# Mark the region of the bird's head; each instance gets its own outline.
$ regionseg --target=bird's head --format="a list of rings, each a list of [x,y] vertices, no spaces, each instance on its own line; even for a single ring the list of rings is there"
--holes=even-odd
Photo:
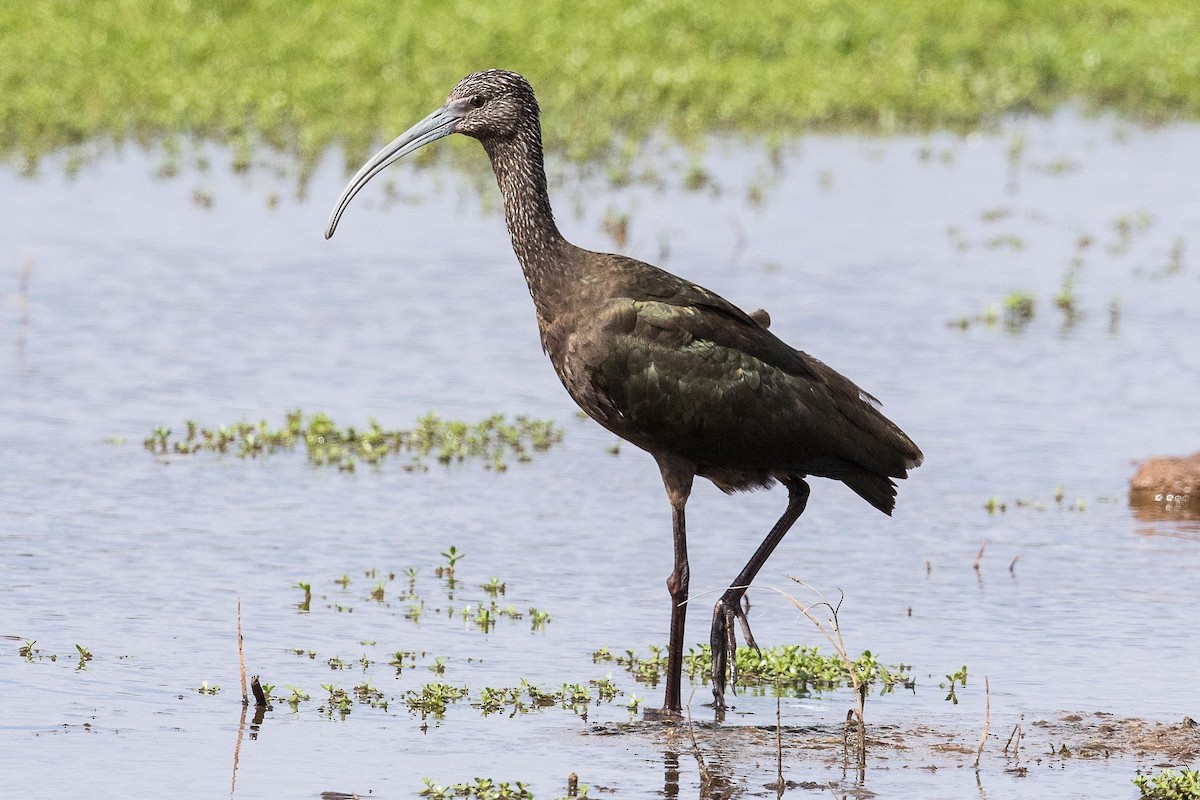
[[[445,104],[395,139],[366,162],[349,182],[343,191],[329,219],[325,233],[327,239],[333,235],[342,215],[353,197],[372,178],[392,163],[426,145],[452,133],[460,133],[482,140],[510,138],[515,135],[522,125],[537,124],[538,106],[531,86],[524,77],[514,72],[495,69],[472,74],[462,79],[451,92]]]
[[[537,117],[539,109],[531,86],[523,76],[513,72],[502,70],[490,70],[470,75],[460,81],[449,94],[446,107],[462,104],[465,109],[453,131],[479,139],[505,138],[513,135],[524,122]]]

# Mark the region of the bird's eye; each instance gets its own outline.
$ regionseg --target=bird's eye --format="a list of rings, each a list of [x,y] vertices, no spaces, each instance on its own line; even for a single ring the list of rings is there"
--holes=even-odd
[[[485,98],[481,95],[475,95],[470,98],[469,103],[472,108],[479,108],[483,106],[485,102]]]

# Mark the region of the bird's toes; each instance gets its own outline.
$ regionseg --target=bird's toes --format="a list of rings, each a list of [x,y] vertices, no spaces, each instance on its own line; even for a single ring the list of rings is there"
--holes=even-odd
[[[748,646],[761,653],[761,651],[755,640],[749,624],[746,610],[740,603],[735,605],[736,610],[732,613],[740,622],[744,637]]]
[[[724,708],[724,692],[727,684],[735,694],[738,677],[736,658],[737,647],[735,619],[741,619],[744,631],[749,634],[749,630],[740,607],[740,603],[735,602],[731,603],[722,598],[715,606],[710,641],[712,652],[712,679],[715,705],[719,708]],[[748,635],[748,639],[752,645],[754,640]]]
[[[713,624],[710,634],[710,644],[712,657],[711,674],[714,698],[714,702],[717,708],[724,708],[724,692],[726,684],[726,668],[729,655],[727,630],[731,626],[722,606],[719,602],[714,610]]]

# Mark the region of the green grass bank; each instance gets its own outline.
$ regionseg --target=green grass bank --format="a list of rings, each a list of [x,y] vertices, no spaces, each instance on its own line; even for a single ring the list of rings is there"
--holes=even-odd
[[[244,149],[265,144],[299,156],[302,170],[332,143],[345,143],[350,162],[437,106],[457,79],[474,70],[501,65],[527,74],[540,94],[549,146],[572,158],[602,157],[614,142],[637,142],[658,129],[684,139],[711,130],[780,137],[810,129],[850,128],[880,131],[968,127],[1014,110],[1046,112],[1068,101],[1154,120],[1200,117],[1200,4],[1192,0],[895,0],[767,0],[741,9],[711,0],[649,0],[635,3],[450,0],[317,0],[300,4],[278,0],[110,0],[90,3],[42,0],[0,6],[0,159],[30,165],[46,153],[86,143],[196,136]]]

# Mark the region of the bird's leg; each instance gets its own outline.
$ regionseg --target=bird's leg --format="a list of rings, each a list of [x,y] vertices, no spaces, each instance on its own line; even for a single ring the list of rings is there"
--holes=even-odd
[[[673,569],[667,580],[667,586],[671,599],[671,617],[664,711],[671,714],[681,714],[681,681],[684,635],[690,570],[687,558],[684,507],[680,505],[673,508],[673,532],[675,561]]]
[[[724,709],[724,693],[727,671],[731,687],[735,690],[737,681],[735,619],[740,621],[747,644],[757,649],[742,602],[748,586],[752,583],[761,568],[787,532],[803,512],[810,492],[808,484],[800,478],[790,478],[782,481],[790,493],[787,508],[756,551],[715,606],[710,637],[714,704],[719,709]]]
[[[694,468],[680,461],[664,459],[659,460],[660,469],[672,508],[674,552],[674,567],[666,582],[672,605],[664,706],[662,710],[663,715],[677,717],[682,713],[681,692],[681,681],[686,613],[690,573],[686,545],[685,506],[690,492],[694,476]]]

